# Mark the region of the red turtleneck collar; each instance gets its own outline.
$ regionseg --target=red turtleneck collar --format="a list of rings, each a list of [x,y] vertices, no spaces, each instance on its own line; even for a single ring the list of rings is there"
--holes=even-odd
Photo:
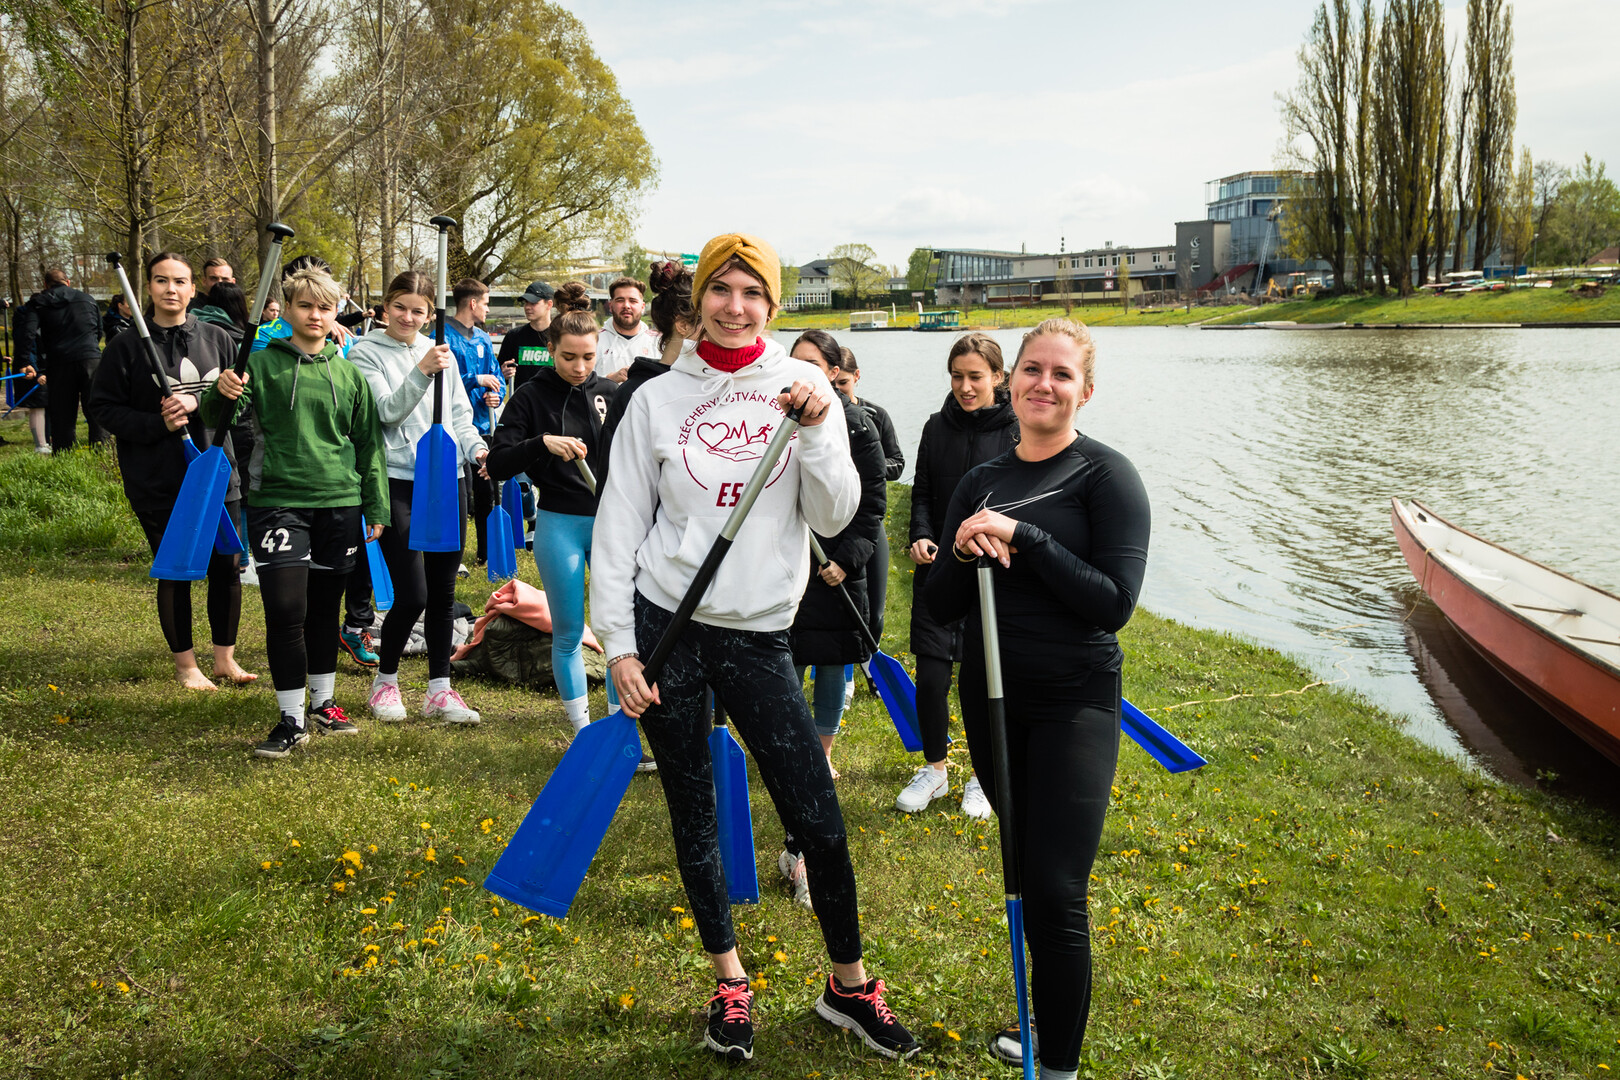
[[[729,373],[735,373],[758,359],[765,351],[765,344],[762,339],[758,339],[751,345],[737,349],[726,349],[706,339],[699,342],[696,348],[697,355],[709,366]]]

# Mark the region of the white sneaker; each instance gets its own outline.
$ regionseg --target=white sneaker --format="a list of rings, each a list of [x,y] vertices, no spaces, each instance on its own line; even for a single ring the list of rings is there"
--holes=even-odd
[[[906,813],[913,813],[923,810],[934,800],[946,794],[949,789],[947,773],[925,764],[919,768],[910,783],[900,792],[895,801],[895,808]]]
[[[847,712],[851,706],[855,691],[855,679],[850,679],[846,684],[844,692],[844,710]]]
[[[792,886],[794,893],[794,902],[808,910],[814,910],[808,887],[808,876],[803,857],[793,855],[784,849],[779,856],[778,867],[784,879]]]
[[[242,571],[240,577],[241,584],[245,586],[259,587],[260,583],[256,565],[253,561],[249,560],[248,564]]]
[[[453,724],[476,725],[481,722],[481,716],[477,711],[470,709],[455,689],[448,689],[435,694],[428,694],[425,699],[423,714],[425,719],[442,721]]]
[[[989,820],[993,814],[993,810],[976,775],[973,775],[965,786],[962,799],[962,810],[968,817],[978,820]]]
[[[406,720],[406,713],[397,684],[382,683],[374,686],[369,702],[369,711],[374,718],[384,721],[398,722]]]
[[[53,453],[53,449],[49,446],[37,446],[35,449],[36,454],[45,455],[50,455]]]

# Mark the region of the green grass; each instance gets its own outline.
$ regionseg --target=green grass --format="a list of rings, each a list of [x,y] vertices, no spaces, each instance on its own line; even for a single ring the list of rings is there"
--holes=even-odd
[[[1212,321],[1226,324],[1276,320],[1290,320],[1306,323],[1358,322],[1372,324],[1405,323],[1484,323],[1620,321],[1620,289],[1611,288],[1601,297],[1583,300],[1562,287],[1549,289],[1518,289],[1492,293],[1484,292],[1439,295],[1423,294],[1404,300],[1394,296],[1364,296],[1288,302],[1241,309]]]
[[[0,1076],[414,1077],[731,1076],[701,1048],[698,1009],[712,984],[678,881],[659,785],[636,780],[566,923],[538,917],[494,899],[478,885],[564,748],[567,727],[556,697],[464,682],[486,723],[472,731],[366,724],[359,738],[320,740],[285,763],[255,762],[247,751],[274,719],[269,687],[188,694],[174,684],[152,613],[145,554],[126,520],[98,551],[78,519],[119,518],[122,502],[91,482],[109,467],[88,455],[23,464],[13,445],[0,449],[0,489],[9,509],[18,476],[46,490],[54,468],[86,503],[74,517],[7,518],[0,560],[0,984]],[[1494,783],[1421,747],[1384,714],[1327,687],[1275,652],[1140,613],[1125,634],[1128,694],[1211,759],[1203,771],[1171,778],[1134,747],[1124,749],[1093,891],[1097,981],[1084,1072],[1094,1077],[1595,1077],[1620,1066],[1617,823],[1605,813]],[[891,805],[915,765],[864,688],[835,754],[862,898],[867,960],[926,1049],[906,1065],[881,1064],[810,1011],[826,967],[815,920],[792,904],[773,867],[781,830],[755,776],[755,820],[764,902],[735,910],[743,959],[760,984],[755,1076],[1013,1077],[984,1053],[985,1036],[1012,1015],[995,828],[962,819],[954,796],[908,818]],[[908,564],[896,549],[886,646],[904,654]],[[251,591],[244,608],[241,657],[263,673],[262,613]],[[338,701],[359,707],[366,677],[344,664]],[[903,531],[908,493],[895,487],[889,522]],[[960,740],[952,751],[953,796],[966,776]],[[424,689],[424,667],[405,665],[408,697]],[[466,581],[462,598],[479,604],[488,583]]]

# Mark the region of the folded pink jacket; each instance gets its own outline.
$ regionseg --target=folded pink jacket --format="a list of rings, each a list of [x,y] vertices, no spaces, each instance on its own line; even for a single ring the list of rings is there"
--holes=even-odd
[[[498,615],[505,614],[548,634],[553,630],[547,597],[545,592],[514,578],[492,593],[486,602],[485,613],[476,620],[469,640],[455,650],[452,656],[453,660],[461,659],[479,643],[488,622]],[[587,624],[583,637],[583,644],[600,653],[603,648]]]

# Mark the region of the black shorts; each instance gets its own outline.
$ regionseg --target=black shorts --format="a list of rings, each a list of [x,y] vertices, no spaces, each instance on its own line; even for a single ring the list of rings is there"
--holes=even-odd
[[[360,506],[309,509],[247,506],[246,511],[247,543],[259,568],[275,569],[307,563],[310,569],[346,573],[352,571],[362,540]]]

